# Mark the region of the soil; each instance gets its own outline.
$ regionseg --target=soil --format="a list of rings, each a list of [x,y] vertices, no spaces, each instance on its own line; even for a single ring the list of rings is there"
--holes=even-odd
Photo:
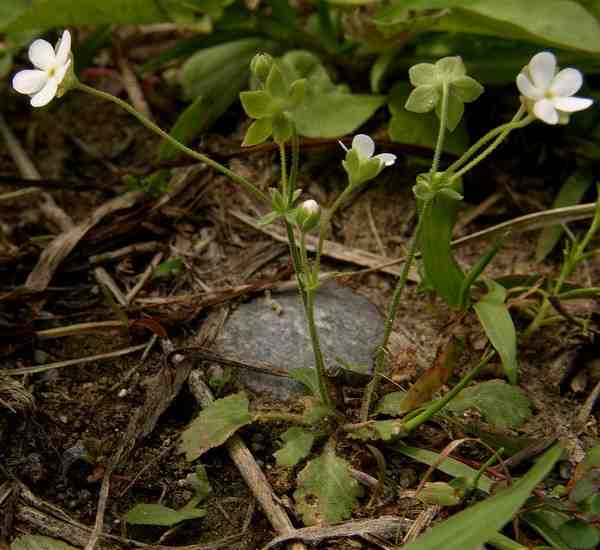
[[[60,266],[45,292],[18,294],[44,248],[60,230],[41,213],[37,194],[0,203],[0,376],[3,370],[93,356],[148,342],[153,335],[168,336],[176,346],[189,344],[205,323],[259,292],[215,294],[215,290],[249,283],[291,279],[287,254],[276,254],[263,265],[256,258],[281,246],[268,236],[243,224],[229,213],[236,209],[256,216],[252,201],[224,178],[202,168],[190,171],[185,189],[164,206],[156,209],[158,197],[148,194],[134,206],[111,214],[90,230]],[[21,376],[0,377],[0,483],[18,479],[38,498],[62,509],[72,519],[91,528],[95,521],[103,474],[135,411],[142,407],[153,380],[164,366],[165,354],[157,341],[142,360],[140,352]],[[213,490],[205,503],[207,517],[171,528],[126,525],[122,516],[137,503],[154,502],[180,509],[194,494],[184,480],[196,468],[177,452],[177,439],[199,408],[184,384],[148,435],[140,438],[113,474],[103,530],[121,539],[101,539],[101,545],[125,547],[124,538],[154,545],[209,545],[227,538],[222,547],[252,550],[265,545],[276,535],[223,448],[212,450],[202,457]],[[23,99],[5,92],[2,97],[5,120],[42,176],[40,185],[77,224],[96,207],[128,190],[123,177],[156,169],[157,138],[115,107],[73,92],[44,111],[32,111]],[[569,306],[570,313],[590,317],[590,331],[565,321],[541,331],[520,346],[520,384],[533,404],[533,417],[517,431],[502,434],[517,446],[534,439],[561,437],[567,447],[566,460],[575,464],[589,446],[600,438],[597,406],[577,431],[573,424],[597,379],[598,344],[589,335],[598,328],[597,299]],[[550,206],[558,188],[575,164],[559,130],[557,139],[544,136],[538,127],[514,137],[465,182],[467,207],[463,215],[496,192],[500,199],[460,229],[465,234]],[[382,147],[391,146],[401,160],[353,200],[335,220],[332,239],[347,246],[395,258],[403,254],[415,224],[411,185],[420,167],[413,154],[381,139]],[[442,335],[458,317],[430,293],[411,285],[406,293],[395,328],[395,337],[405,344],[393,361],[392,378],[407,386],[433,361]],[[243,126],[239,113],[227,116],[227,124],[193,145],[216,155],[266,189],[278,179],[276,151],[239,152]],[[300,186],[320,203],[329,205],[344,185],[339,146],[334,140],[304,151]],[[298,526],[293,507],[294,472],[276,468],[272,454],[286,425],[245,427],[240,433]],[[529,274],[555,275],[560,267],[559,247],[543,265],[533,262],[535,233],[512,234],[488,270],[488,275]],[[468,435],[495,435],[473,412],[453,423],[441,416],[408,439],[408,444],[440,451],[452,440]],[[164,259],[181,258],[181,268],[169,276],[148,280],[130,307],[119,307],[109,291],[101,291],[94,268],[102,265],[125,293],[134,286],[158,250]],[[414,519],[424,510],[418,500],[398,497],[398,492],[381,498],[369,508],[365,497],[354,517],[376,517],[387,514]],[[379,272],[348,278],[345,282],[385,312],[395,283],[392,277]],[[427,468],[411,459],[386,454],[388,473],[400,492],[415,489]],[[119,320],[139,321],[127,330],[120,326],[58,338],[41,338],[36,332],[84,322]],[[4,140],[0,144],[0,194],[26,187]],[[355,468],[377,476],[377,465],[362,444],[344,443],[338,450]],[[7,542],[21,533],[45,534],[43,527],[29,523],[14,500],[12,520],[0,527]],[[481,352],[486,338],[473,316],[464,319],[461,328],[471,359]],[[91,256],[150,241],[158,243],[152,252],[133,253],[101,264],[90,264]],[[588,286],[600,279],[600,262],[590,262],[578,269],[573,282]],[[150,104],[162,127],[169,127],[176,116],[172,104]],[[376,548],[363,538],[324,542],[320,548]],[[456,455],[479,464],[487,457],[482,448],[469,442]],[[459,261],[471,266],[485,247],[480,242],[458,250]],[[327,259],[325,268],[351,272],[358,267]],[[476,133],[493,122],[483,115],[472,130]],[[518,329],[524,328],[528,320],[514,308]],[[570,226],[575,233],[588,227],[584,221]],[[496,364],[484,376],[502,376]],[[178,176],[191,168],[185,165],[174,170]]]

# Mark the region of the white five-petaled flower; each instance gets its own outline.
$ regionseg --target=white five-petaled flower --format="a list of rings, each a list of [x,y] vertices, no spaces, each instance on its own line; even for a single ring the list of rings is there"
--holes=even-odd
[[[396,155],[388,153],[383,153],[373,156],[375,149],[374,141],[367,135],[363,134],[359,134],[353,137],[351,149],[355,150],[358,154],[360,160],[368,160],[372,158],[378,159],[385,166],[390,166],[394,164],[396,159]],[[343,149],[347,152],[350,150],[340,141],[339,142]]]
[[[47,105],[57,94],[60,85],[63,81],[71,64],[70,52],[71,48],[71,36],[69,31],[65,30],[54,49],[48,41],[41,39],[37,39],[29,46],[28,57],[35,68],[18,72],[13,78],[12,85],[17,92],[31,96],[31,106],[40,107]]]
[[[590,99],[577,97],[573,97],[583,84],[583,76],[579,70],[572,68],[566,68],[557,72],[557,65],[555,56],[549,52],[542,52],[535,55],[517,77],[516,84],[524,99],[525,103],[537,118],[548,124],[567,123],[570,113],[586,109],[594,102]]]

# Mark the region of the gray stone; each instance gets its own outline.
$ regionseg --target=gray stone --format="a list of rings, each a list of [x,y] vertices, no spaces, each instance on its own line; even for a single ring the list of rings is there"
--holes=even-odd
[[[272,300],[262,297],[240,305],[229,318],[216,343],[217,349],[227,355],[231,355],[250,363],[266,363],[276,368],[290,370],[302,367],[314,367],[314,358],[301,300],[297,290],[273,295]],[[318,291],[315,302],[315,315],[324,357],[327,368],[349,365],[365,366],[372,370],[374,352],[380,344],[383,332],[383,319],[375,306],[365,298],[355,293],[350,289],[336,284],[326,284]],[[276,399],[285,400],[305,392],[303,386],[294,380],[248,371],[236,368],[237,379],[257,394],[267,394]]]

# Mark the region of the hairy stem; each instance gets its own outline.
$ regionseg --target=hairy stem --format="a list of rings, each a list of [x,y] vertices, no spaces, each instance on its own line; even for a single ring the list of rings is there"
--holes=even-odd
[[[384,327],[384,333],[381,345],[377,351],[373,377],[367,386],[362,400],[360,417],[363,422],[367,420],[369,413],[372,399],[378,388],[385,363],[385,356],[392,330],[399,306],[401,297],[418,247],[418,240],[423,221],[429,210],[429,202],[426,202],[423,206],[416,228],[411,240],[408,253],[406,257],[400,277],[398,281],[392,297]]]
[[[181,143],[140,113],[128,103],[113,95],[86,85],[79,82],[76,87],[80,90],[116,104],[132,115],[147,128],[157,134],[183,153],[197,160],[206,164],[212,168],[228,177],[242,187],[248,192],[256,197],[266,204],[270,203],[268,196],[245,178],[233,172],[224,166],[203,154],[193,150]]]

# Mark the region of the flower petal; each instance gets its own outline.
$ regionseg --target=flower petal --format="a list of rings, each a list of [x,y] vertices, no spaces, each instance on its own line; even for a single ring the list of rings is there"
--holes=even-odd
[[[529,64],[529,70],[533,84],[540,90],[545,91],[548,89],[555,75],[556,69],[556,58],[551,52],[542,52],[534,55]]]
[[[543,98],[543,92],[538,89],[530,80],[524,73],[519,73],[521,74],[517,75],[516,82],[517,87],[522,95],[530,99],[534,100],[538,100]]]
[[[561,111],[569,113],[580,111],[585,109],[591,106],[594,100],[591,99],[575,97],[558,97],[551,100],[555,108]]]
[[[396,155],[388,153],[380,153],[382,154],[375,155],[375,157],[373,158],[379,159],[386,166],[390,166],[394,164],[396,160]]]
[[[56,49],[56,60],[59,65],[64,65],[67,61],[69,57],[71,49],[71,36],[69,31],[65,30],[62,35],[57,44]]]
[[[36,39],[30,46],[28,51],[29,59],[36,68],[44,70],[48,69],[55,63],[56,59],[55,53],[50,43],[42,39]]]
[[[31,101],[31,105],[34,107],[42,107],[48,104],[55,96],[57,92],[58,84],[55,78],[50,78],[45,85],[39,92],[32,96]]]
[[[36,70],[24,70],[15,74],[12,81],[13,88],[18,92],[22,94],[34,94],[41,90],[48,80],[48,77],[45,71],[34,69]]]
[[[533,110],[536,117],[544,122],[548,124],[554,125],[558,123],[559,116],[555,107],[552,101],[547,99],[542,99],[535,102]]]
[[[353,139],[352,144],[352,148],[358,152],[360,157],[368,159],[372,157],[375,149],[375,145],[373,140],[367,135],[363,134],[357,134]]]
[[[554,78],[550,88],[551,93],[556,96],[572,96],[579,90],[583,83],[583,76],[579,70],[572,68],[567,68],[560,71]]]
[[[65,76],[65,75],[71,64],[71,59],[68,59],[66,63],[64,65],[60,65],[57,69],[55,74],[54,77],[59,85],[61,84]]]

